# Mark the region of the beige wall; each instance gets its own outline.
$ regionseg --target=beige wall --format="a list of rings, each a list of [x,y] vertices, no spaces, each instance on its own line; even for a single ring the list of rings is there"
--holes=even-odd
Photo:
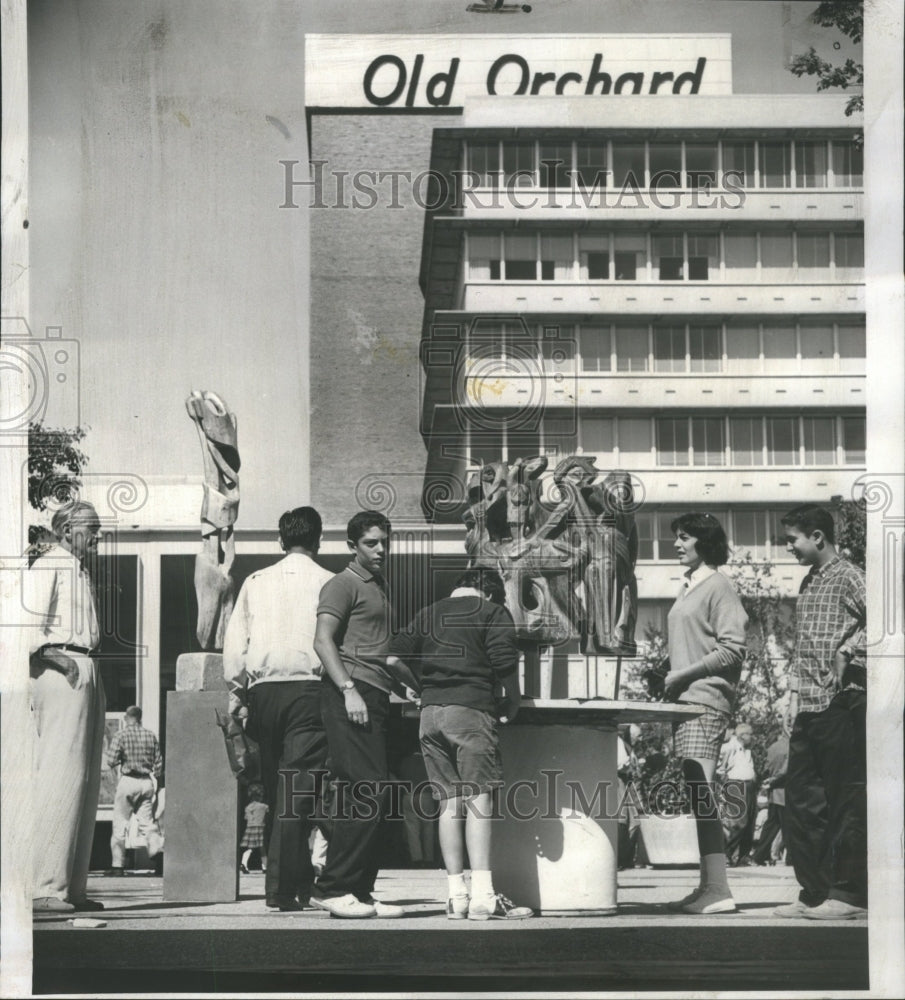
[[[178,480],[201,473],[200,448],[182,402],[192,388],[218,390],[238,416],[242,468],[240,525],[269,528],[286,507],[308,499],[307,222],[305,211],[280,211],[283,158],[307,159],[303,102],[303,22],[290,5],[271,6],[263,17],[257,5],[139,0],[135,2],[30,3],[31,206],[31,326],[38,337],[51,325],[79,342],[81,361],[79,420],[89,426],[90,474],[130,473]],[[72,423],[71,399],[52,397],[46,419],[55,425]]]

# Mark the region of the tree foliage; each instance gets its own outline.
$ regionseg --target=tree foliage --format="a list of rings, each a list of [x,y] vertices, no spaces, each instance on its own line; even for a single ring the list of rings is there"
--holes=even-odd
[[[866,569],[866,501],[862,498],[858,500],[841,501],[834,509],[836,524],[836,542],[838,551],[842,556],[862,569]]]
[[[29,424],[28,473],[28,502],[34,511],[43,512],[51,505],[58,505],[74,498],[82,484],[81,476],[89,460],[87,455],[80,446],[87,433],[87,428],[46,428],[40,421]],[[34,544],[42,539],[42,529],[37,525],[29,525],[29,543]]]
[[[837,66],[819,56],[813,46],[807,52],[793,57],[790,66],[791,72],[798,77],[817,76],[817,91],[837,88],[841,89],[858,88],[860,92],[849,99],[845,111],[846,116],[863,111],[863,64],[850,57]],[[856,44],[860,44],[863,36],[863,2],[859,0],[824,0],[810,16],[810,20],[821,27],[836,28]]]

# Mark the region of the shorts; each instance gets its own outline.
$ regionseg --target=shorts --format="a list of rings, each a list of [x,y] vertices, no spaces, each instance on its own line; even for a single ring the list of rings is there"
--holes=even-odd
[[[674,724],[674,754],[680,758],[693,758],[718,761],[724,735],[730,719],[729,714],[704,706],[703,714],[690,720]]]
[[[433,785],[433,796],[441,801],[456,797],[469,798],[502,786],[503,780],[496,719],[489,712],[458,705],[429,705],[422,708],[420,728],[421,749],[428,777]]]

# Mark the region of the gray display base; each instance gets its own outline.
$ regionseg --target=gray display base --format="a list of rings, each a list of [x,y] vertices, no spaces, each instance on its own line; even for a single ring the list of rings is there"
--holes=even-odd
[[[216,710],[227,711],[228,696],[226,691],[174,691],[167,694],[166,824],[163,893],[164,901],[203,902],[229,902],[238,899],[238,784],[229,766],[222,731],[217,725]]]

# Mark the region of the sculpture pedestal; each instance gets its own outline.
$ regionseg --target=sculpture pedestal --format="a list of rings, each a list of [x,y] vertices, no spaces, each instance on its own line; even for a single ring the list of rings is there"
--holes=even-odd
[[[166,843],[164,864],[163,897],[165,901],[198,902],[232,902],[238,898],[238,876],[237,849],[239,830],[238,787],[227,758],[222,731],[217,724],[216,711],[227,712],[228,694],[220,665],[218,678],[215,659],[220,654],[200,653],[181,655],[177,664],[177,678],[182,678],[192,689],[169,692],[167,698],[167,758]],[[219,686],[220,690],[201,690],[201,683]]]
[[[505,784],[500,801],[502,819],[494,822],[492,863],[495,888],[520,905],[527,905],[544,914],[595,914],[615,912],[617,905],[618,786],[617,765],[617,726],[621,723],[648,721],[677,721],[697,716],[701,711],[694,706],[633,702],[525,699],[515,723],[501,728],[500,738]]]

